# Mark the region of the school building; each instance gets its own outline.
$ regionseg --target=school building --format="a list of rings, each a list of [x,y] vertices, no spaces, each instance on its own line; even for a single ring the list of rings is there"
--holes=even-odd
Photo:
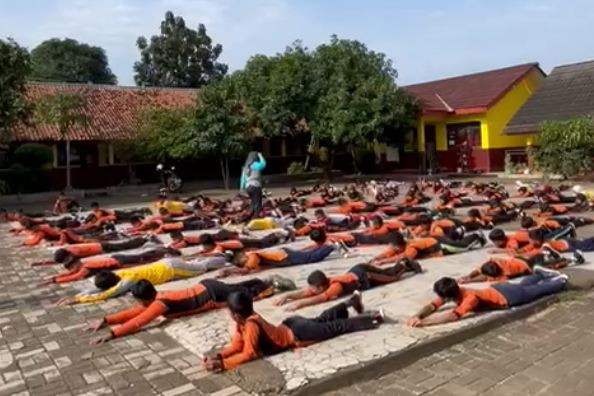
[[[416,162],[422,171],[441,172],[462,172],[475,171],[482,172],[503,171],[506,155],[515,156],[525,156],[526,145],[531,142],[532,134],[508,134],[504,133],[507,124],[533,94],[545,79],[545,74],[536,62],[489,71],[407,86],[403,88],[418,99],[421,109],[416,131],[412,131],[407,137],[400,160],[400,167],[413,168]]]

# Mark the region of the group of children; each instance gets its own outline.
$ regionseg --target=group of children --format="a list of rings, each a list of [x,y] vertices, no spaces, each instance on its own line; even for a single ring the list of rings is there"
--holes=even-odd
[[[488,243],[484,231],[495,247],[491,252],[506,255],[491,257],[470,273],[460,278],[444,277],[435,282],[433,290],[438,297],[408,319],[407,324],[414,327],[448,323],[483,308],[501,309],[521,305],[565,288],[568,278],[556,269],[584,263],[583,251],[594,251],[594,238],[576,240],[576,228],[594,223],[589,217],[577,215],[590,209],[591,199],[581,190],[569,191],[547,185],[518,185],[515,197],[497,183],[470,183],[418,180],[401,196],[402,184],[390,181],[351,184],[341,189],[326,184],[307,190],[292,189],[288,197],[264,200],[257,214],[244,195],[223,202],[200,195],[181,200],[159,197],[152,209],[106,210],[94,202],[88,215],[71,214],[72,201],[61,195],[54,206],[54,217],[33,214],[0,212],[0,217],[15,224],[11,232],[25,237],[23,245],[33,246],[43,242],[57,246],[52,260],[32,265],[62,264],[66,271],[45,279],[41,285],[74,282],[93,276],[97,291],[61,298],[59,305],[97,302],[129,293],[140,303],[136,306],[105,317],[88,327],[92,332],[109,326],[110,332],[91,341],[100,343],[135,332],[161,317],[169,319],[224,307],[229,309],[235,322],[235,330],[231,344],[226,348],[205,357],[205,368],[214,371],[229,369],[255,358],[290,348],[307,345],[351,332],[375,328],[386,320],[383,310],[365,311],[361,292],[425,272],[419,260],[482,248]],[[284,276],[253,277],[240,283],[220,280],[233,275],[257,274],[268,269],[318,263],[333,255],[351,256],[354,248],[384,244],[383,251],[368,261],[357,264],[343,274],[331,275],[315,269],[307,278],[307,287],[297,290],[296,283]],[[346,297],[343,301],[314,318],[290,317],[275,327],[254,311],[253,301],[283,293],[273,302],[289,311]],[[197,276],[212,271],[218,271],[214,279],[204,279],[188,289],[160,292],[154,287],[172,280]],[[285,246],[298,238],[311,240],[311,244],[300,250]],[[514,233],[505,233],[500,224],[519,222],[522,229]],[[469,282],[493,282],[489,288],[477,290],[465,287]],[[455,303],[456,308],[443,311],[440,307],[449,302]],[[254,236],[254,230],[271,230],[266,236]],[[158,234],[167,234],[172,241],[165,245]],[[521,276],[521,283],[509,283],[509,279]],[[563,251],[574,253],[570,258],[562,256]],[[200,234],[183,233],[197,230],[206,230]],[[349,316],[349,307],[357,313]]]

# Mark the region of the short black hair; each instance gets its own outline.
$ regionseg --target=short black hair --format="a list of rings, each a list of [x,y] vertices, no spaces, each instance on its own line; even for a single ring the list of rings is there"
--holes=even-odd
[[[371,218],[372,223],[373,223],[379,227],[381,227],[384,223],[383,219],[379,216],[376,215]]]
[[[494,262],[492,261],[487,261],[481,266],[480,270],[482,274],[491,277],[497,277],[501,276],[503,271],[502,271],[501,267]]]
[[[299,229],[305,226],[309,223],[309,220],[304,217],[300,217],[296,219],[295,220],[293,224],[295,229]]]
[[[434,283],[433,289],[436,294],[443,299],[455,299],[459,294],[460,289],[455,279],[448,277],[443,277]]]
[[[135,223],[142,222],[142,217],[138,216],[133,216],[130,218],[130,222],[133,223]]]
[[[468,210],[468,216],[471,217],[481,218],[482,217],[479,210],[475,208]]]
[[[184,238],[183,234],[181,231],[177,231],[177,230],[169,233],[169,234],[173,241],[174,240],[180,240]]]
[[[338,199],[337,202],[339,205],[343,205],[349,202],[348,201],[346,198],[342,197]]]
[[[151,301],[155,299],[157,292],[155,288],[150,281],[146,280],[147,279],[143,279],[132,285],[131,292],[134,297],[143,301]]]
[[[246,318],[253,314],[253,301],[251,297],[247,294],[243,292],[233,292],[228,296],[227,300],[227,304],[229,309],[232,313],[240,316]]]
[[[526,216],[521,219],[521,227],[527,229],[533,227],[535,224],[535,222],[533,218],[529,216]]]
[[[494,241],[500,241],[504,240],[506,236],[504,231],[503,230],[499,228],[494,228],[489,234],[489,239],[493,240]]]
[[[540,228],[536,228],[538,229],[534,229],[529,232],[529,238],[533,240],[539,241],[543,241],[546,239],[545,236],[545,230],[544,230]]]
[[[100,270],[95,276],[94,282],[96,287],[102,290],[106,290],[116,285],[121,279],[120,277],[116,275],[113,271],[107,270]]]
[[[63,263],[72,253],[63,248],[60,248],[55,251],[53,256],[56,263]]]
[[[322,271],[318,270],[316,270],[311,273],[310,274],[307,279],[307,283],[311,286],[318,287],[324,287],[328,286],[329,282],[329,280],[326,275]]]
[[[100,206],[98,202],[92,202],[90,205],[91,208],[99,208],[99,206]]]
[[[327,238],[326,233],[323,229],[319,228],[316,228],[311,231],[309,236],[311,240],[315,242],[320,243],[324,242]]]
[[[396,246],[402,246],[406,243],[403,236],[400,232],[396,231],[388,234],[388,242]]]
[[[420,214],[417,219],[422,224],[431,224],[432,222],[432,220],[430,216],[426,214]]]
[[[215,245],[215,241],[211,234],[202,234],[204,235],[200,237],[200,243],[203,245],[213,246]]]
[[[317,216],[326,216],[326,214],[324,210],[322,209],[317,209],[314,211],[314,215]]]

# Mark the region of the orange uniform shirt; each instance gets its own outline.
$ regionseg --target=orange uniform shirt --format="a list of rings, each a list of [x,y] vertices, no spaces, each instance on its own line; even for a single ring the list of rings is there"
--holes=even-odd
[[[284,250],[281,249],[277,250],[262,250],[250,252],[246,253],[247,257],[247,261],[243,267],[255,271],[260,270],[264,267],[273,266],[277,265],[281,263],[287,259],[288,255]]]
[[[503,295],[493,288],[488,288],[480,290],[468,289],[460,287],[460,293],[457,298],[456,301],[457,306],[454,312],[459,318],[480,308],[493,308],[498,309],[507,307],[507,301]],[[437,309],[444,305],[444,301],[439,296],[432,303]]]
[[[296,342],[293,333],[287,326],[283,325],[275,326],[269,323],[257,314],[254,314],[248,318],[244,324],[235,324],[234,332],[232,338],[231,344],[225,348],[220,352],[224,369],[231,369],[249,361],[256,359],[266,352],[278,352],[296,346]],[[261,339],[263,337],[274,351],[260,351]]]

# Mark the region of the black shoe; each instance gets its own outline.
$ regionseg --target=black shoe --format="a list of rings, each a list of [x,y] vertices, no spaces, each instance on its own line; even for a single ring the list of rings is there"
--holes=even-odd
[[[353,307],[358,314],[362,314],[364,311],[364,306],[362,300],[362,296],[359,290],[356,290],[349,299],[347,303],[349,305]]]
[[[561,254],[551,247],[549,246],[543,246],[542,249],[545,252],[549,254],[552,258],[557,260],[561,258]]]
[[[417,274],[420,274],[424,272],[424,271],[420,264],[416,261],[414,261],[408,260],[408,262],[404,264],[408,270],[412,271]]]
[[[574,263],[577,265],[581,265],[585,263],[585,259],[582,252],[578,250],[577,250],[573,253],[574,259]]]

